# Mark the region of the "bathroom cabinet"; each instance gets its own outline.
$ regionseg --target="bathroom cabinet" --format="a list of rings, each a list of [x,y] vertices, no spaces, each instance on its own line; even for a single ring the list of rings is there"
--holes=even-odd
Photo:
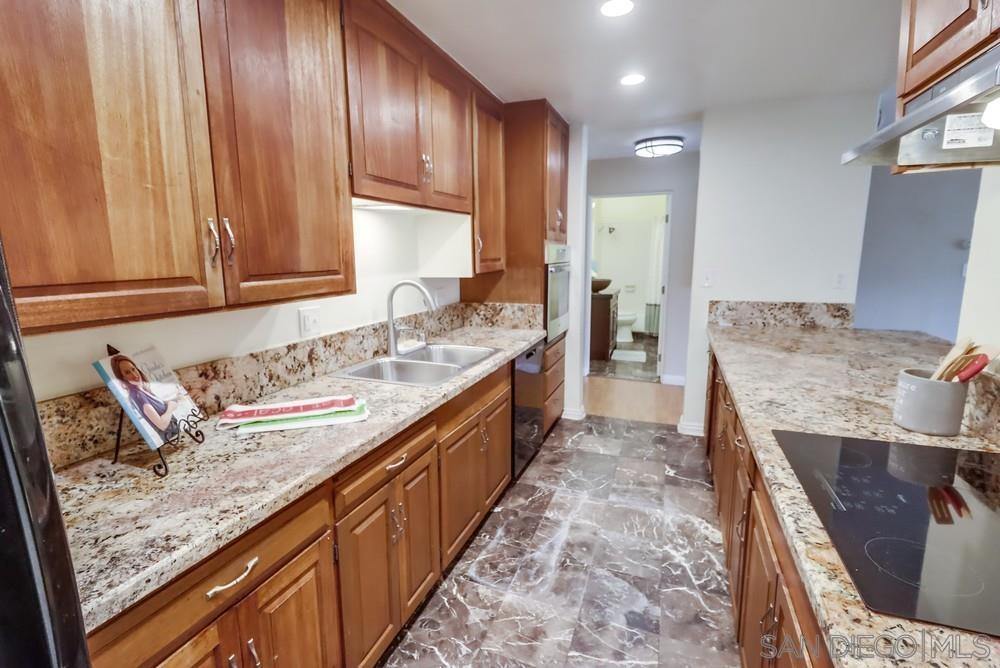
[[[613,353],[617,346],[618,290],[608,292],[592,293],[591,298],[591,326],[590,359],[603,361],[610,360]]]

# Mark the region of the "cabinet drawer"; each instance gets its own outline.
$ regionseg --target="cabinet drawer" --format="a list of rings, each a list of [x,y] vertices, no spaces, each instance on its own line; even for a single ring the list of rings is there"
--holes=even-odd
[[[328,486],[324,487],[296,503],[180,578],[138,604],[94,633],[88,640],[94,667],[147,666],[160,659],[188,634],[231,606],[333,525],[333,517]]]
[[[436,442],[436,429],[434,423],[426,423],[399,438],[395,445],[383,450],[386,454],[379,455],[374,461],[369,460],[346,474],[344,483],[335,483],[334,502],[337,516],[341,517],[348,511],[360,503],[387,481],[401,471],[405,464],[414,460]]]
[[[544,404],[543,417],[543,432],[547,433],[551,427],[561,416],[564,406],[564,384],[560,384],[546,400]]]
[[[543,369],[546,370],[550,369],[554,364],[565,357],[566,343],[566,338],[563,338],[562,340],[546,348],[543,357]]]
[[[544,372],[544,389],[546,398],[550,396],[564,381],[565,377],[565,358],[560,358],[553,366]]]

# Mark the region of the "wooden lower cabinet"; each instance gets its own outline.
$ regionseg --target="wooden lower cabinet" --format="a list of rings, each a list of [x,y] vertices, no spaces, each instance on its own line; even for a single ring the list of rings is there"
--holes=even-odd
[[[407,620],[420,605],[437,582],[440,575],[440,542],[438,454],[436,448],[432,448],[402,471],[395,481],[396,520],[399,534],[400,606],[402,620]]]
[[[160,664],[160,668],[238,668],[241,664],[239,659],[241,650],[237,614],[234,610],[223,615],[195,636]]]
[[[512,478],[511,464],[512,460],[512,410],[511,393],[509,389],[505,393],[493,400],[483,411],[483,424],[486,437],[485,452],[485,481],[483,507],[484,515],[494,505],[506,489]]]
[[[392,484],[386,484],[348,515],[337,523],[337,534],[344,628],[344,650],[347,666],[373,666],[400,629],[399,558],[397,547],[398,539],[395,523],[395,497]]]
[[[443,566],[447,567],[461,551],[483,519],[483,510],[480,498],[483,485],[482,474],[482,450],[484,442],[481,417],[477,414],[465,422],[453,433],[441,441],[439,446],[441,479],[441,549]]]
[[[706,411],[711,470],[719,507],[719,516],[742,665],[746,668],[781,667],[796,668],[816,666],[826,668],[832,665],[820,628],[810,607],[808,599],[738,414],[731,394],[713,357],[708,395],[712,404]]]
[[[305,668],[328,668],[342,665],[333,554],[333,533],[328,532],[268,579],[238,604],[212,623],[160,664],[162,668],[238,668],[245,666],[268,668],[288,667]]]

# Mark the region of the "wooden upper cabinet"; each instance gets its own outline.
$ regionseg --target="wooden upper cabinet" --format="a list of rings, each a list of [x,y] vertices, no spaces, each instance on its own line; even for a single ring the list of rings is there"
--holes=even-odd
[[[441,55],[386,3],[374,0],[346,0],[345,27],[353,170],[353,190],[355,195],[468,213],[472,212],[472,85],[467,75]]]
[[[206,72],[209,84],[209,106],[217,182],[228,303],[250,303],[324,294],[354,292],[355,279],[343,56],[339,18],[339,0],[216,0],[201,3],[205,34]]]
[[[384,7],[370,0],[345,0],[345,28],[354,194],[414,204],[422,204],[429,174],[426,154],[422,112],[423,46],[412,32]]]
[[[469,82],[457,68],[431,52],[424,57],[424,112],[426,151],[429,167],[424,204],[433,207],[471,213],[473,189],[472,144],[472,90]]]
[[[992,31],[1000,27],[994,19],[995,8],[987,0],[904,0],[901,25],[898,93],[902,97],[924,88],[985,43]]]
[[[21,325],[31,329],[210,308],[224,304],[221,261],[212,259],[213,240],[208,221],[216,218],[197,4],[188,0],[169,0],[137,4],[131,0],[11,0],[5,4],[0,32],[5,57],[0,60],[0,150],[4,163],[0,178],[0,230]]]
[[[474,123],[474,158],[474,203],[473,220],[475,235],[474,243],[475,273],[488,273],[505,270],[506,245],[505,240],[506,229],[504,140],[503,105],[478,92],[475,96]]]
[[[546,240],[562,243],[566,243],[568,235],[566,212],[568,197],[567,186],[568,146],[568,128],[563,120],[550,110],[547,131],[546,154],[547,176],[546,199]]]
[[[267,580],[237,606],[243,654],[242,665],[269,668],[292,666],[299,668],[329,668],[342,665],[341,658],[338,601],[333,562],[333,533],[328,532]]]

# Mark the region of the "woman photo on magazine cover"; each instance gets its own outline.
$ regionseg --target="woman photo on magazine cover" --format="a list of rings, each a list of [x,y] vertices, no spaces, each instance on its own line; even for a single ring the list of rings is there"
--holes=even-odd
[[[154,394],[150,388],[148,379],[145,374],[129,357],[120,354],[112,357],[109,362],[112,372],[128,394],[129,400],[138,414],[142,416],[165,442],[175,438],[179,431],[179,425],[173,414],[179,404],[173,400],[163,400]]]

